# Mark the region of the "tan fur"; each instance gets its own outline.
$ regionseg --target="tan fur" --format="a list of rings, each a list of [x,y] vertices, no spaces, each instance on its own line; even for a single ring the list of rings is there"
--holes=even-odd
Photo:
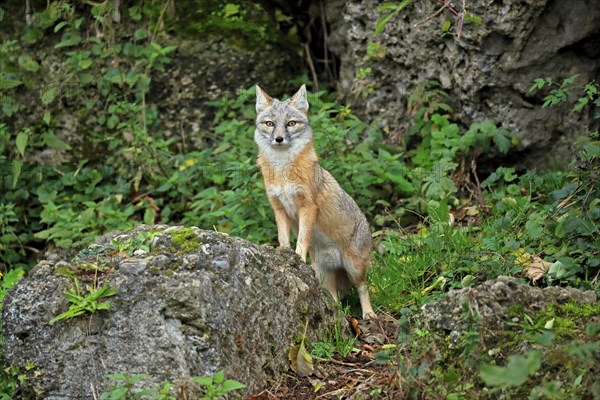
[[[374,317],[365,280],[365,274],[370,263],[371,235],[367,220],[351,197],[346,193],[329,173],[319,165],[307,116],[308,104],[304,85],[291,99],[283,102],[271,98],[257,86],[257,120],[255,137],[259,150],[258,162],[263,176],[268,197],[275,214],[280,247],[290,247],[290,231],[294,232],[297,238],[296,251],[305,262],[308,254],[318,278],[337,301],[338,293],[346,289],[349,282],[357,286],[364,318]]]

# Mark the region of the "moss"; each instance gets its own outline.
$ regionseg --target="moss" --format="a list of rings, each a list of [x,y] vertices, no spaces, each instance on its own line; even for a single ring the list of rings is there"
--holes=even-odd
[[[201,240],[199,236],[196,235],[196,230],[189,228],[184,228],[180,230],[171,234],[171,242],[177,250],[176,253],[182,254],[189,253],[199,248],[201,244]]]
[[[585,318],[593,316],[600,316],[600,303],[588,304],[581,304],[573,301],[569,301],[569,302],[559,305],[559,309],[561,313],[567,316],[574,317]]]
[[[300,317],[304,317],[307,316],[309,310],[307,305],[301,305],[303,306],[299,306],[297,312],[298,310],[298,314],[299,312]]]
[[[524,311],[524,307],[522,305],[518,304],[514,304],[508,307],[509,316],[512,317],[518,316],[518,317],[522,316]]]

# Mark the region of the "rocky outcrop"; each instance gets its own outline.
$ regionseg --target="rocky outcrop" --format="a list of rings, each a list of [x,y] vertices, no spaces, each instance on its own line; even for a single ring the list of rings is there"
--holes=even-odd
[[[178,47],[164,73],[156,72],[148,102],[159,111],[161,128],[168,137],[177,137],[193,148],[204,148],[206,143],[198,141],[213,129],[213,118],[218,108],[209,104],[224,98],[231,99],[249,94],[243,91],[258,83],[281,95],[294,89],[289,82],[301,74],[304,62],[287,48],[264,42],[256,49],[246,49],[233,46],[225,40],[206,39],[201,41],[184,40],[177,38],[176,43]],[[269,54],[268,59],[263,56]]]
[[[334,323],[336,307],[332,299],[319,285],[311,268],[300,261],[292,251],[260,246],[219,233],[191,228],[156,226],[141,226],[130,232],[106,234],[69,262],[40,262],[26,279],[21,280],[5,297],[2,317],[6,364],[19,368],[28,376],[19,386],[19,395],[24,398],[93,399],[107,389],[107,373],[147,374],[146,387],[156,386],[165,379],[180,383],[192,376],[208,375],[224,369],[226,377],[245,383],[247,393],[263,390],[268,379],[288,370],[287,350],[302,334],[307,322],[309,339],[318,337]],[[108,284],[117,291],[116,295],[98,300],[110,302],[110,308],[49,324],[50,319],[70,308],[65,291],[74,288],[73,276],[78,278],[81,288]]]
[[[600,329],[600,305],[595,291],[584,291],[568,287],[534,287],[507,276],[501,276],[472,287],[449,291],[440,301],[425,305],[417,318],[420,336],[414,334],[415,348],[425,350],[413,351],[412,365],[423,365],[429,370],[453,371],[465,392],[465,398],[498,399],[500,386],[506,398],[538,398],[540,394],[552,391],[560,398],[596,399],[600,391],[598,368],[600,364],[600,347],[597,342]],[[407,323],[401,324],[400,334],[408,332]]]
[[[370,119],[380,118],[392,141],[400,139],[410,126],[410,116],[407,110],[407,100],[416,85],[428,81],[438,82],[449,95],[448,101],[454,107],[454,118],[466,126],[475,121],[491,119],[518,135],[524,148],[529,150],[529,156],[520,160],[522,166],[539,166],[540,162],[550,163],[570,155],[573,136],[585,134],[591,123],[591,114],[570,113],[571,105],[541,109],[542,95],[528,93],[534,79],[549,76],[560,80],[579,73],[578,83],[582,84],[600,77],[600,8],[595,0],[578,0],[570,2],[548,0],[510,1],[478,0],[466,2],[468,12],[482,18],[482,25],[464,24],[461,38],[440,35],[443,20],[453,21],[452,13],[444,12],[427,22],[423,22],[441,6],[435,1],[414,2],[392,18],[379,36],[374,36],[375,24],[387,12],[377,12],[380,3],[363,0],[330,1],[326,15],[331,25],[330,49],[341,59],[340,89],[359,111]],[[371,68],[371,72],[364,74],[358,86],[355,77],[364,68]],[[368,43],[378,43],[378,51],[367,54]]]
[[[464,323],[466,316],[465,304],[470,309],[470,313],[485,322],[486,327],[497,329],[507,322],[523,322],[524,314],[533,315],[544,311],[549,307],[570,302],[581,304],[595,304],[598,299],[596,294],[592,291],[583,291],[569,287],[548,287],[543,289],[520,283],[514,277],[501,276],[493,280],[486,281],[475,287],[470,287],[458,290],[451,290],[441,301],[423,306],[422,320],[428,328],[438,331],[459,331]]]

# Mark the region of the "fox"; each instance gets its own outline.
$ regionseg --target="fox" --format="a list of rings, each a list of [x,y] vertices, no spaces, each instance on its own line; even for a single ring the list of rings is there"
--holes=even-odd
[[[373,311],[365,278],[369,266],[372,247],[371,233],[367,219],[351,196],[347,194],[329,172],[320,165],[313,141],[313,134],[308,119],[309,106],[305,84],[288,100],[283,101],[273,98],[256,85],[256,122],[254,136],[258,149],[257,162],[260,168],[269,202],[275,214],[279,246],[291,248],[290,232],[294,233],[296,240],[295,251],[305,263],[308,255],[318,280],[337,302],[339,294],[354,285],[358,291],[363,319],[377,318]]]

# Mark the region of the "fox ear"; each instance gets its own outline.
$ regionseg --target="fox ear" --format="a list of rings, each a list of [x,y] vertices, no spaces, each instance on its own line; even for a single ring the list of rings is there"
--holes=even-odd
[[[267,94],[257,85],[256,86],[256,110],[257,114],[261,113],[263,111],[269,106],[270,106],[272,102],[272,98]]]
[[[305,114],[309,113],[308,112],[309,106],[307,99],[306,85],[302,85],[298,92],[293,95],[290,100],[290,105],[297,109]]]

